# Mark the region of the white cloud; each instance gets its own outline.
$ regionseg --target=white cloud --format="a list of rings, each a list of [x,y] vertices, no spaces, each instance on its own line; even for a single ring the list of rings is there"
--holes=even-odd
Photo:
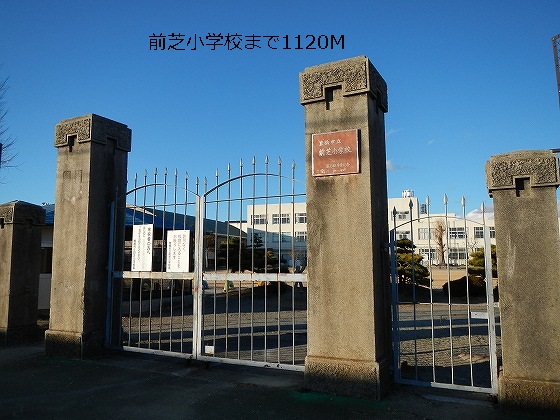
[[[472,210],[466,214],[466,218],[470,220],[482,220],[482,211],[479,207],[479,209],[476,209]],[[486,220],[490,220],[494,219],[494,210],[493,205],[489,205],[484,207],[484,215]]]
[[[392,171],[394,170],[394,166],[392,162],[390,161],[392,160],[387,160],[386,163],[387,171]]]
[[[405,131],[402,129],[388,129],[386,133],[386,137],[389,137],[400,132]]]

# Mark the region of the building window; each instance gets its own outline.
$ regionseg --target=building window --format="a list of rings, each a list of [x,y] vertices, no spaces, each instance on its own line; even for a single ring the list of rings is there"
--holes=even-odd
[[[420,240],[424,240],[433,239],[434,237],[434,232],[433,234],[434,229],[432,228],[419,228],[418,231],[418,239]]]
[[[267,215],[265,214],[258,214],[256,215],[252,215],[251,217],[251,221],[252,225],[260,225],[267,224]]]
[[[437,254],[436,249],[432,248],[419,248],[419,254],[420,254],[425,258],[428,260],[434,260],[437,258]]]
[[[273,214],[272,217],[272,224],[286,224],[290,223],[290,214],[288,213],[285,213],[281,214]]]
[[[307,232],[303,231],[296,231],[294,235],[295,239],[296,242],[303,243],[307,241]]]
[[[404,239],[410,239],[410,231],[397,231],[396,234],[396,238],[397,240]]]
[[[493,227],[488,228],[490,229],[490,238],[495,238],[495,228]]]
[[[302,224],[306,223],[306,213],[295,213],[295,223],[297,224],[302,223]]]
[[[466,232],[464,227],[450,227],[449,230],[449,238],[462,239],[466,238]]]
[[[396,219],[399,220],[409,220],[410,218],[409,216],[410,212],[408,211],[397,211],[396,214]]]
[[[283,234],[281,237],[282,242],[291,242],[291,236],[286,234]]]
[[[466,260],[467,256],[466,250],[463,248],[450,248],[449,251],[449,259],[452,260]]]
[[[279,242],[279,233],[274,233],[270,234],[272,235],[272,242],[276,243]]]
[[[474,238],[479,239],[484,238],[484,232],[483,227],[474,227]]]

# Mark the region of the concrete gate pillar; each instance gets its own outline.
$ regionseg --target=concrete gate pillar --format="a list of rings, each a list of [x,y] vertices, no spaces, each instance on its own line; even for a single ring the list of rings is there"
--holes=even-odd
[[[37,320],[38,310],[38,295],[41,257],[41,229],[45,221],[45,211],[42,207],[21,201],[14,201],[0,206],[0,347],[8,345],[32,341],[38,338]]]
[[[305,385],[314,391],[381,398],[390,380],[389,367],[391,354],[389,278],[385,245],[388,241],[386,167],[384,124],[384,114],[387,110],[387,90],[386,83],[367,58],[363,56],[308,68],[300,75],[300,98],[305,110],[305,121],[308,251],[308,355],[305,362]]]
[[[110,204],[118,193],[123,195],[126,190],[127,157],[131,147],[131,130],[125,125],[94,114],[90,114],[62,121],[56,125],[54,146],[58,148],[53,246],[53,265],[51,291],[50,327],[45,336],[46,354],[82,358],[100,354],[103,347],[106,318],[109,240]]]
[[[487,186],[494,203],[496,242],[498,266],[503,364],[499,379],[499,398],[502,403],[544,407],[560,407],[560,243],[556,191],[559,184],[558,161],[556,154],[549,151],[522,151],[492,156],[486,165]]]

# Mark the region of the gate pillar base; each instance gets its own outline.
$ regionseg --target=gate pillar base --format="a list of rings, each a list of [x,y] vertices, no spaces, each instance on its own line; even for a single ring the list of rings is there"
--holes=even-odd
[[[365,360],[355,360],[341,359],[307,356],[305,363],[305,387],[313,391],[347,396],[371,398],[379,400],[385,396],[390,381],[389,362],[384,359],[381,363]]]
[[[101,357],[103,350],[103,336],[101,331],[95,332],[91,332],[87,334],[61,331],[47,330],[45,334],[45,355],[52,356],[81,359],[88,358]]]
[[[32,325],[20,326],[16,327],[0,328],[0,347],[6,347],[12,345],[17,345],[25,343],[31,343],[40,340],[40,330],[36,324]]]
[[[557,410],[560,405],[560,382],[546,381],[538,381],[529,379],[513,378],[502,375],[499,380],[499,402],[505,405],[511,405],[544,409],[553,409]]]

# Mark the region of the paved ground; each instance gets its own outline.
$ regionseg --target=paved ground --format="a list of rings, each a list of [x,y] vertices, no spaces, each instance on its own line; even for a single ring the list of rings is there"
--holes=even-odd
[[[183,359],[165,358],[133,353],[111,352],[99,360],[71,360],[44,356],[42,343],[33,345],[0,349],[0,419],[97,419],[104,418],[119,419],[140,417],[146,419],[406,419],[544,419],[552,416],[523,410],[507,410],[499,407],[484,396],[423,388],[397,387],[391,395],[382,401],[327,395],[305,391],[303,373],[239,366],[193,362],[189,364]]]

